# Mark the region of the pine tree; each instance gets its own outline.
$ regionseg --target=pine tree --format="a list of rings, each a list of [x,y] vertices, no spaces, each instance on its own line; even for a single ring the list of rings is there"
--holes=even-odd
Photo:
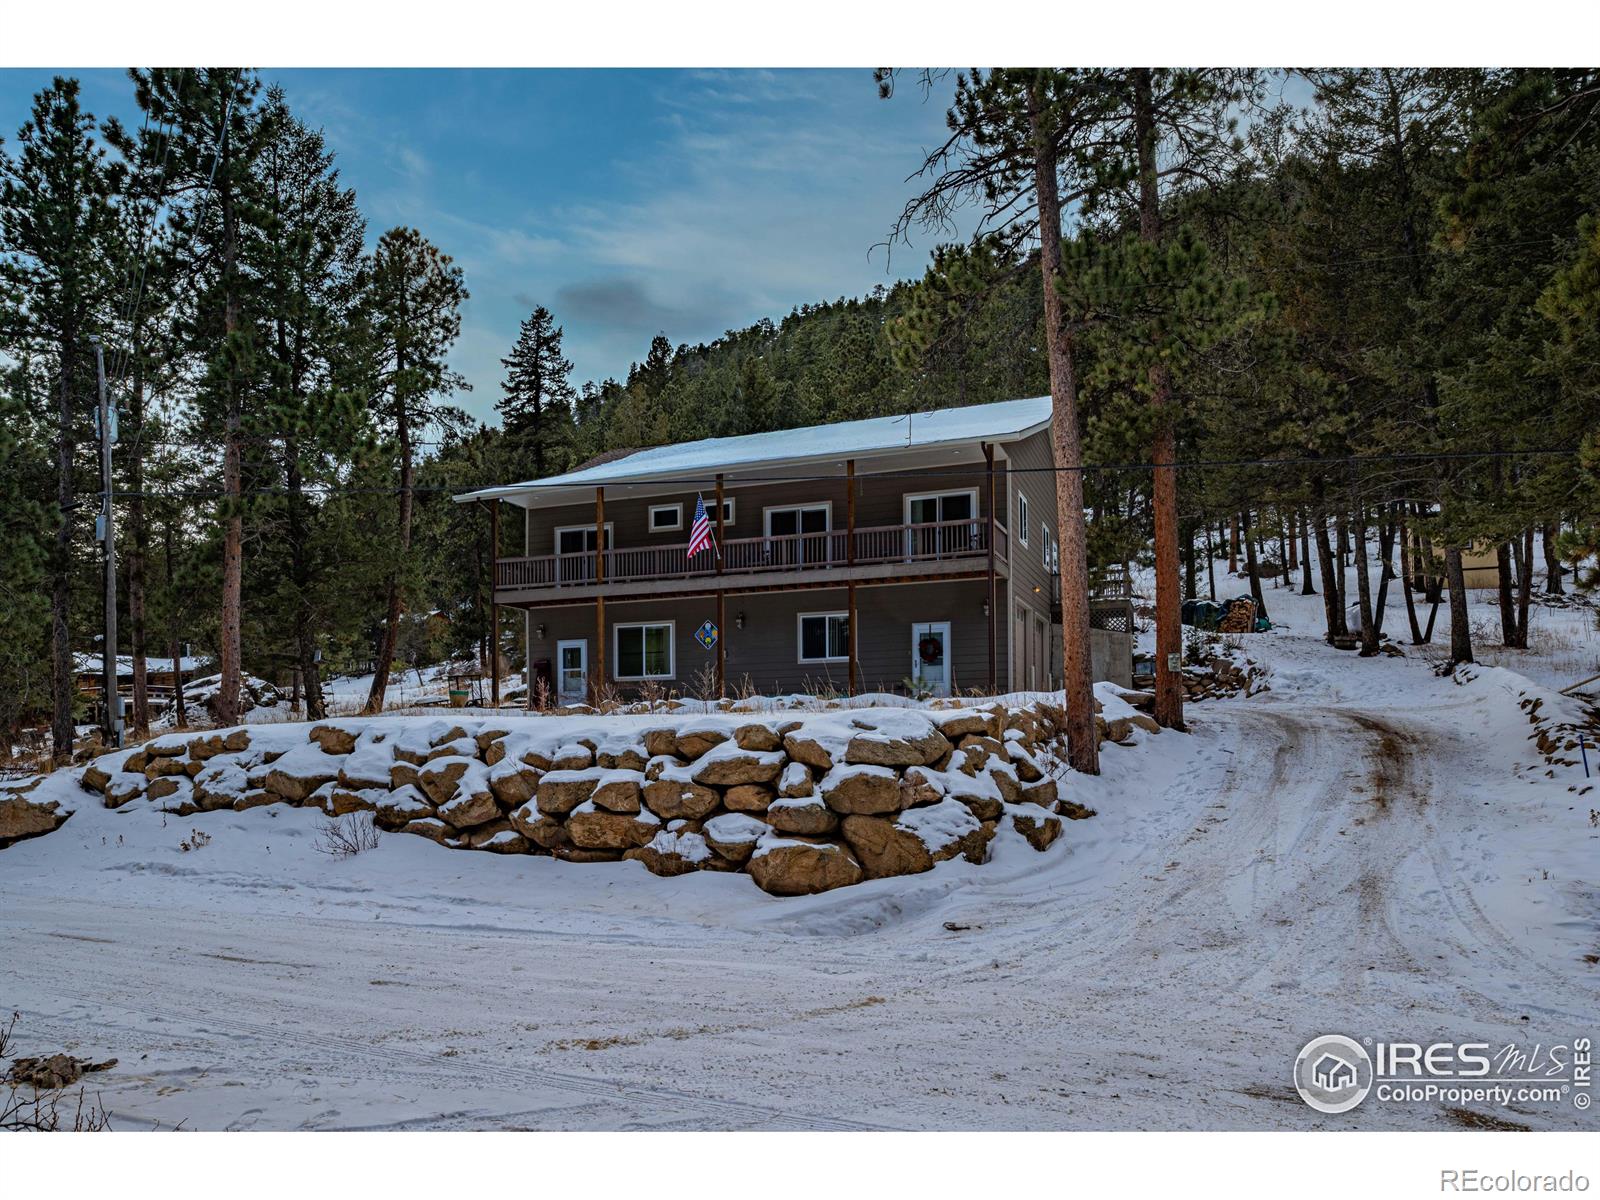
[[[21,395],[19,372],[10,372],[0,385],[0,738],[0,758],[8,758],[25,717],[51,704],[52,663],[45,631],[51,628],[50,602],[44,585],[49,571],[49,542],[41,536],[49,521],[48,509],[36,499],[51,470],[43,441],[30,438],[32,421]],[[0,306],[0,321],[6,321],[5,308]]]
[[[398,507],[393,560],[384,589],[386,599],[374,678],[366,705],[367,712],[381,712],[399,640],[411,548],[417,439],[428,428],[447,430],[463,426],[464,415],[440,403],[440,398],[468,385],[447,366],[446,355],[460,333],[460,310],[468,295],[461,269],[413,228],[402,227],[385,232],[367,264],[363,313],[370,332],[370,364],[367,385],[375,415],[393,436],[398,456]]]
[[[73,513],[77,506],[74,474],[79,447],[95,395],[94,361],[87,342],[91,334],[107,334],[116,295],[116,267],[121,261],[114,197],[119,175],[105,162],[105,152],[96,142],[94,117],[81,109],[77,81],[58,77],[35,97],[30,117],[18,132],[16,158],[0,155],[0,284],[13,292],[17,302],[6,339],[26,365],[49,380],[48,387],[28,394],[50,398],[55,455],[56,529],[50,562],[53,756],[58,763],[70,760],[73,744],[72,706],[76,687],[70,640]]]
[[[280,599],[266,611],[290,617],[290,630],[272,641],[293,644],[292,659],[304,692],[307,717],[324,717],[317,639],[331,626],[326,606],[327,573],[337,565],[318,528],[317,504],[307,487],[338,481],[338,467],[361,448],[366,420],[360,377],[359,271],[365,226],[351,190],[343,187],[321,132],[309,129],[289,114],[281,92],[275,89],[268,96],[265,114],[270,133],[255,164],[264,215],[250,252],[261,265],[264,322],[259,341],[267,388],[258,435],[277,450],[284,488],[281,541],[289,563],[268,558],[262,594]]]
[[[1243,145],[1234,136],[1230,110],[1249,99],[1253,73],[1212,70],[1134,68],[1106,73],[1104,81],[1114,99],[1094,155],[1104,191],[1091,198],[1091,207],[1120,201],[1118,182],[1128,181],[1133,194],[1124,201],[1136,216],[1137,237],[1146,253],[1143,262],[1120,274],[1116,285],[1127,300],[1149,304],[1182,289],[1186,295],[1165,314],[1147,322],[1143,334],[1143,381],[1151,410],[1152,506],[1154,521],[1156,640],[1155,719],[1164,726],[1182,728],[1181,642],[1176,431],[1180,416],[1174,391],[1171,355],[1185,345],[1192,329],[1205,326],[1230,306],[1212,280],[1205,278],[1205,254],[1193,237],[1170,241],[1164,229],[1163,202],[1172,183],[1220,177]]]
[[[979,237],[991,232],[1013,250],[1036,236],[1043,294],[1044,336],[1052,402],[1052,444],[1055,458],[1063,623],[1063,669],[1069,757],[1074,768],[1089,774],[1099,772],[1089,649],[1089,590],[1075,331],[1065,316],[1057,287],[1062,271],[1062,219],[1069,206],[1093,191],[1088,145],[1104,116],[1105,86],[1099,72],[1028,69],[959,72],[947,121],[951,136],[927,157],[922,171],[932,182],[905,206],[894,230],[902,237],[913,224],[948,229],[953,211],[970,202],[981,206]],[[892,75],[879,73],[880,95],[892,94]]]
[[[531,464],[533,479],[564,469],[571,455],[573,417],[572,408],[576,393],[569,380],[574,365],[562,355],[563,330],[545,307],[539,305],[521,325],[518,338],[509,356],[501,360],[507,371],[503,397],[496,403],[511,450]]]
[[[258,326],[253,304],[258,280],[244,253],[250,225],[260,220],[261,197],[253,163],[272,130],[257,100],[260,85],[253,72],[239,68],[157,69],[131,72],[138,104],[148,120],[137,146],[143,160],[166,162],[168,186],[177,201],[171,224],[181,260],[177,268],[194,277],[185,322],[190,352],[204,376],[194,398],[200,436],[222,446],[222,497],[218,515],[222,533],[218,652],[221,679],[214,706],[217,721],[230,725],[241,717],[244,491],[248,399],[260,384],[256,357]]]

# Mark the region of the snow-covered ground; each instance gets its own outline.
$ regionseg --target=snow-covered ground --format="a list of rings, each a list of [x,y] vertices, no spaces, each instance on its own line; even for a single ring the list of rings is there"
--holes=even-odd
[[[1137,734],[1134,747],[1104,746],[1102,776],[1066,779],[1063,796],[1098,809],[1043,854],[1002,839],[984,867],[953,860],[924,875],[886,879],[799,900],[768,897],[741,875],[650,876],[639,863],[573,865],[535,857],[462,853],[396,834],[355,858],[334,861],[312,849],[321,814],[279,806],[182,818],[84,805],[59,832],[0,851],[0,1007],[18,1008],[20,1052],[57,1049],[121,1062],[93,1082],[117,1127],[256,1128],[1458,1128],[1484,1119],[1540,1128],[1594,1128],[1594,1117],[1565,1104],[1471,1107],[1373,1102],[1334,1118],[1305,1107],[1289,1082],[1295,1052],[1314,1035],[1551,1044],[1594,1033],[1600,1011],[1600,801],[1578,765],[1548,766],[1531,742],[1520,693],[1544,695],[1544,716],[1580,711],[1527,679],[1563,684],[1600,669],[1580,612],[1536,609],[1534,631],[1559,628],[1577,664],[1537,652],[1454,679],[1436,677],[1423,654],[1362,660],[1317,638],[1320,598],[1268,590],[1276,631],[1241,639],[1245,652],[1272,671],[1266,693],[1190,706],[1191,734]]]

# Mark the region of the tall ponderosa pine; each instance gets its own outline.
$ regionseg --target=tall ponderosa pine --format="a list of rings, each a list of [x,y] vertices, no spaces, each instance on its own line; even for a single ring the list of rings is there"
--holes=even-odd
[[[261,197],[253,163],[271,130],[258,104],[259,82],[251,71],[232,68],[134,70],[135,96],[149,123],[143,131],[143,158],[166,163],[168,189],[176,202],[171,224],[180,259],[176,269],[187,278],[189,296],[184,315],[189,349],[202,376],[194,397],[198,435],[222,446],[220,522],[223,536],[217,652],[221,678],[214,705],[216,719],[229,725],[241,716],[244,489],[247,401],[259,385],[254,313],[250,312],[258,281],[245,255],[247,227],[261,220]]]
[[[1166,727],[1182,727],[1181,637],[1176,442],[1179,403],[1174,394],[1171,355],[1186,344],[1192,329],[1212,323],[1227,305],[1220,289],[1205,277],[1205,253],[1194,240],[1168,247],[1163,215],[1167,193],[1177,185],[1219,179],[1242,145],[1234,136],[1230,111],[1248,99],[1250,74],[1208,70],[1135,68],[1104,73],[1102,81],[1113,99],[1106,116],[1095,165],[1105,189],[1097,200],[1117,199],[1123,179],[1132,186],[1126,202],[1136,219],[1127,221],[1147,251],[1144,264],[1117,280],[1125,300],[1147,304],[1184,295],[1186,303],[1172,302],[1167,312],[1144,324],[1142,373],[1152,417],[1150,449],[1155,571],[1156,660],[1155,719]]]
[[[957,74],[953,104],[947,116],[950,137],[926,158],[921,174],[930,182],[903,210],[894,231],[901,236],[914,224],[945,230],[960,207],[970,204],[980,207],[979,236],[992,233],[1014,251],[1036,238],[1042,287],[1046,356],[1049,368],[1058,524],[1061,540],[1062,656],[1069,759],[1078,771],[1099,772],[1089,647],[1089,589],[1077,369],[1074,361],[1075,331],[1066,319],[1057,286],[1062,270],[1063,212],[1091,191],[1090,144],[1102,126],[1106,89],[1098,72],[1036,69],[1000,69]],[[880,94],[892,94],[892,75],[879,73]]]
[[[539,478],[562,469],[569,459],[572,439],[572,407],[576,394],[570,380],[573,364],[562,353],[563,330],[545,307],[539,305],[521,325],[518,340],[502,364],[507,370],[503,396],[496,404],[510,448],[532,466],[532,477]]]
[[[391,433],[398,457],[398,504],[392,562],[386,582],[382,632],[366,710],[381,712],[399,639],[407,568],[410,564],[417,440],[426,429],[458,427],[464,423],[461,414],[439,403],[441,398],[467,384],[447,366],[446,355],[460,333],[460,308],[468,297],[461,270],[415,229],[402,227],[385,232],[367,264],[363,314],[369,331],[371,359],[367,384],[373,410],[386,435]]]
[[[77,502],[74,475],[76,454],[97,392],[88,337],[107,336],[118,293],[117,268],[121,261],[118,220],[114,204],[118,173],[108,166],[95,138],[95,119],[81,109],[77,81],[59,78],[35,97],[30,117],[18,133],[16,157],[0,157],[0,282],[15,297],[5,336],[26,371],[39,375],[39,398],[49,396],[49,414],[37,414],[54,435],[56,526],[50,565],[52,673],[52,746],[56,762],[70,760],[73,743],[73,704],[76,682],[70,639],[72,536]]]
[[[358,452],[366,428],[359,359],[363,346],[357,311],[364,226],[353,192],[343,186],[321,132],[308,128],[289,114],[281,92],[275,89],[267,96],[266,113],[270,133],[255,164],[264,217],[249,249],[260,265],[263,316],[259,353],[266,379],[266,402],[259,436],[274,448],[285,493],[281,507],[281,544],[288,555],[287,565],[269,555],[263,593],[279,600],[271,609],[289,618],[288,636],[276,641],[289,644],[310,719],[326,716],[320,677],[318,635],[330,626],[324,593],[337,557],[325,543],[311,486],[339,483],[339,466]]]

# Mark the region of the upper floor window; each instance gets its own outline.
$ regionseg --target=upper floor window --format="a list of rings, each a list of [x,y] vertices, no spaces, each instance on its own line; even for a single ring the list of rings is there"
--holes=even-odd
[[[597,536],[595,525],[559,527],[555,531],[555,549],[557,554],[593,553],[596,548]],[[613,547],[613,522],[607,522],[605,526],[605,541],[607,550]]]
[[[683,529],[683,504],[651,505],[648,512],[648,530],[653,533],[676,531]]]
[[[831,524],[831,505],[825,501],[821,503],[794,506],[772,507],[765,509],[766,537],[777,537],[828,532]]]
[[[1018,535],[1020,543],[1024,546],[1029,546],[1030,505],[1027,496],[1019,491],[1018,496]]]
[[[956,492],[909,495],[905,496],[905,518],[907,524],[918,525],[971,520],[977,516],[977,493],[975,488]]]

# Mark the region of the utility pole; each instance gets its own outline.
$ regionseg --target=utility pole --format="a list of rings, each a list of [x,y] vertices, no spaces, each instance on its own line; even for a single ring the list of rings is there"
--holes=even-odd
[[[105,557],[105,628],[103,650],[105,712],[102,741],[109,747],[121,747],[123,726],[120,697],[117,690],[117,601],[113,509],[111,448],[116,439],[115,416],[108,402],[102,343],[98,336],[90,336],[95,351],[98,381],[98,399],[97,420],[100,449],[102,484],[102,512],[97,521],[97,537],[102,541]]]

